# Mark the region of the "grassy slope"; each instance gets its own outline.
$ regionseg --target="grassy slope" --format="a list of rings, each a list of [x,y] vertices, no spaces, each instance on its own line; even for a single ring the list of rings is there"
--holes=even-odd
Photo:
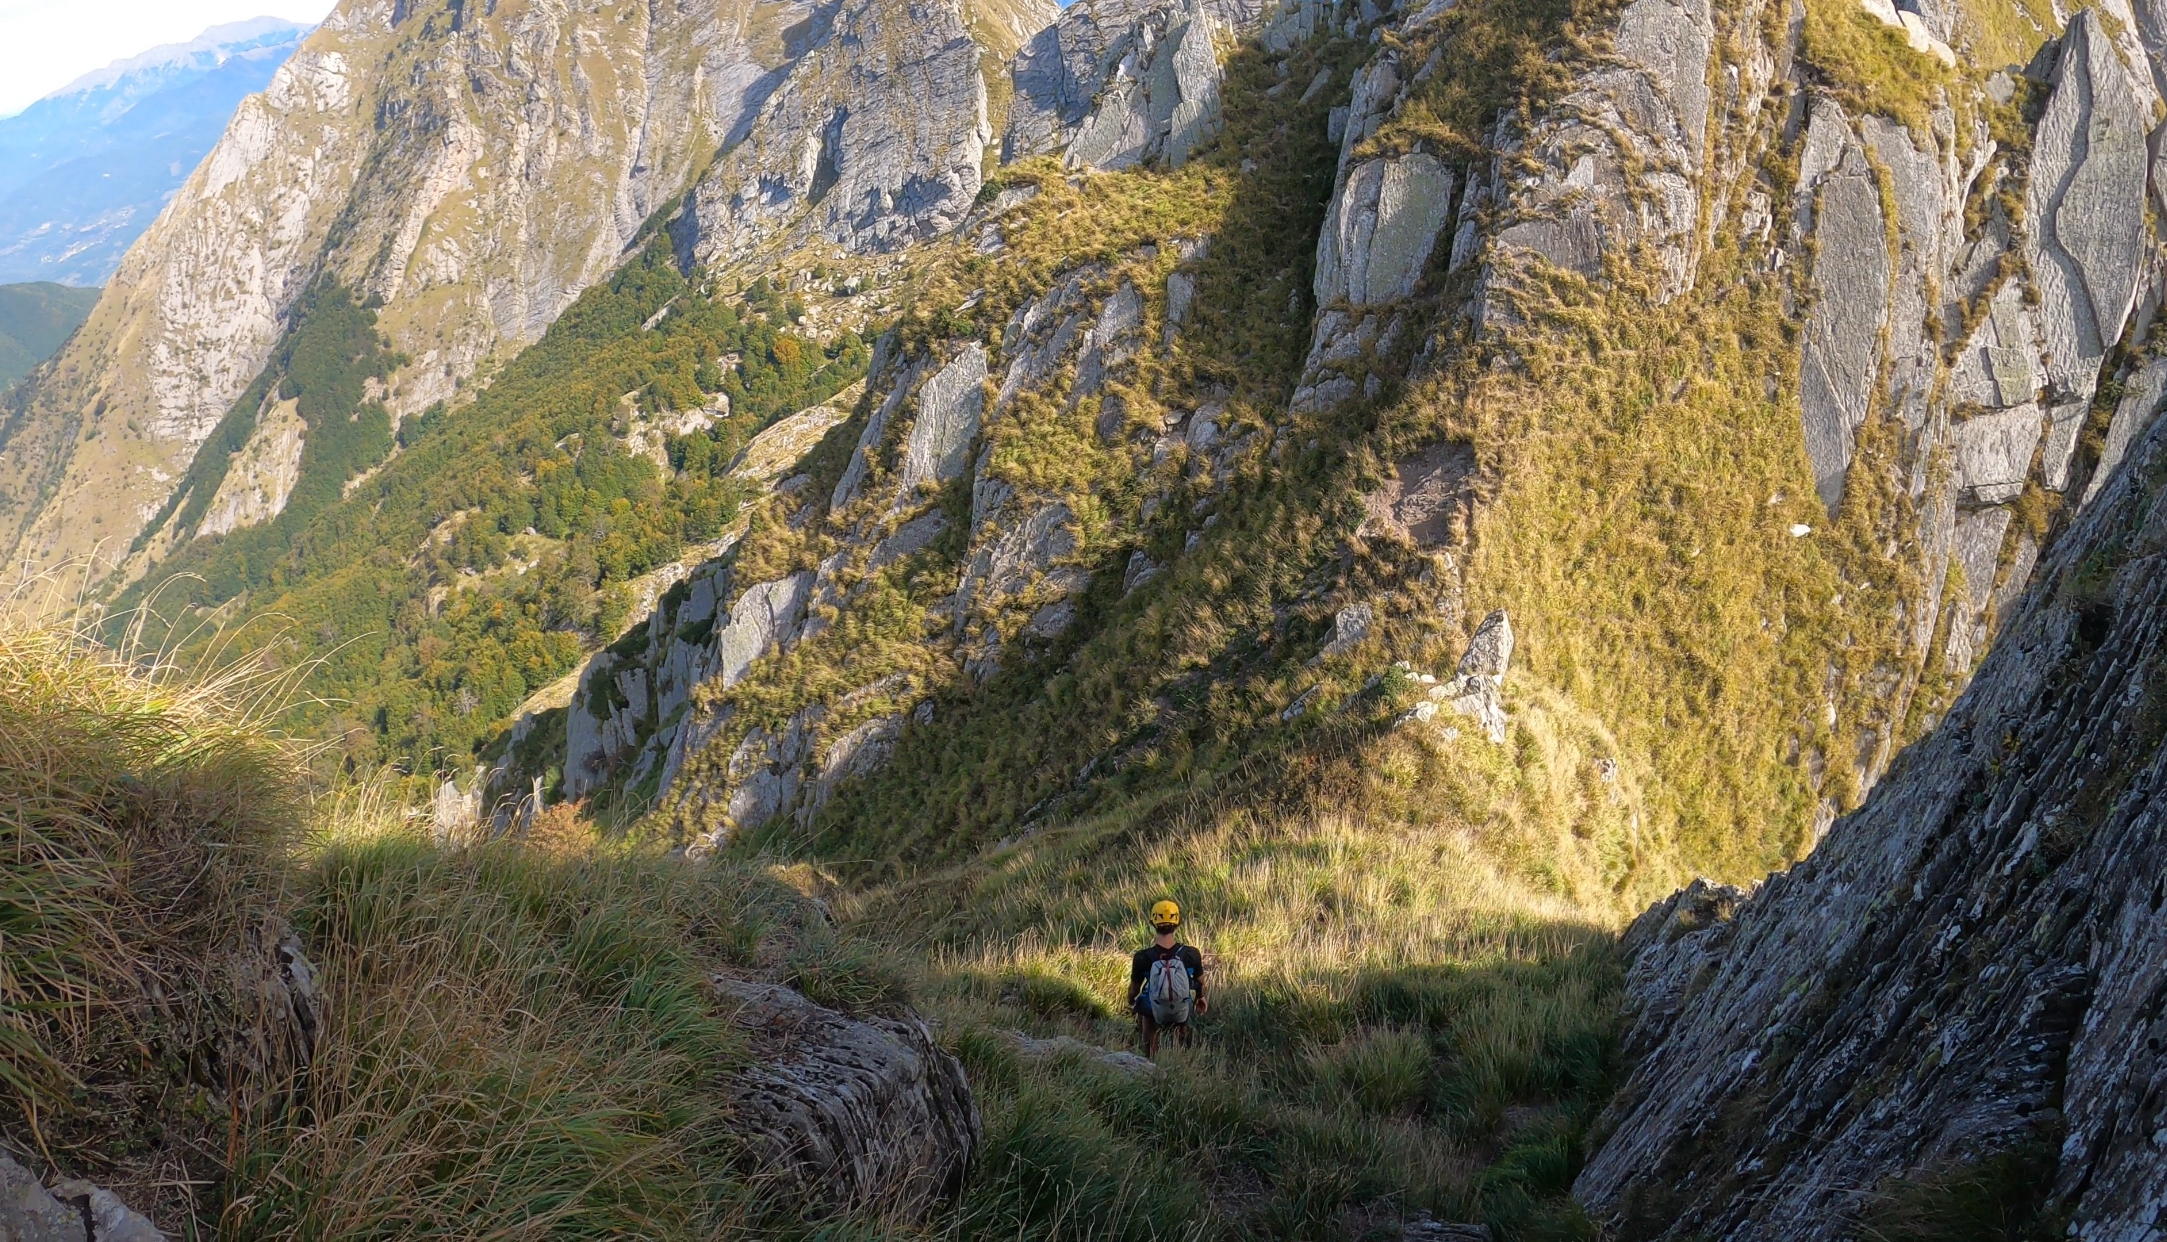
[[[752,870],[687,867],[656,854],[600,849],[566,816],[544,824],[524,843],[444,849],[409,831],[403,808],[365,787],[328,797],[304,782],[305,754],[266,727],[264,715],[292,686],[260,671],[206,686],[116,655],[69,634],[0,632],[0,887],[8,969],[0,974],[0,1144],[37,1167],[107,1183],[177,1237],[721,1238],[771,1236],[756,1189],[732,1172],[738,1154],[719,1081],[743,1060],[742,1041],[705,981],[718,971],[792,982],[831,1004],[883,1006],[893,991],[790,889]],[[291,919],[313,961],[329,1015],[310,1071],[298,1077],[252,1057],[221,1062],[227,1032],[263,1029],[243,962],[259,925]]]
[[[54,354],[86,317],[101,291],[41,282],[0,286],[0,391],[9,387]]]

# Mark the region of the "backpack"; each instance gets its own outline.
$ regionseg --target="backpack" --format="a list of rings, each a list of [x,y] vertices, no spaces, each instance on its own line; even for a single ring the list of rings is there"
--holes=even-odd
[[[1178,953],[1154,960],[1147,977],[1145,994],[1154,1022],[1162,1026],[1176,1026],[1186,1024],[1191,1018],[1195,998],[1192,982],[1187,968]]]

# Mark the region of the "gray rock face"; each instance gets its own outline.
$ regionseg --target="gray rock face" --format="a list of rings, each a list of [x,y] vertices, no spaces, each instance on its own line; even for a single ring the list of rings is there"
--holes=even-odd
[[[57,1182],[48,1190],[26,1168],[0,1153],[0,1242],[165,1242],[164,1235],[145,1218],[129,1209],[111,1192],[79,1180]]]
[[[2011,280],[1996,291],[1973,337],[1961,349],[1951,367],[1951,394],[1954,399],[1988,407],[2012,407],[2031,403],[2038,396],[2042,381],[2039,365],[2040,339],[2036,313],[2024,305],[2021,283]]]
[[[922,486],[942,484],[959,477],[969,468],[971,445],[976,436],[984,406],[983,385],[987,375],[987,355],[983,346],[975,341],[966,346],[958,357],[927,381],[919,394],[917,415],[913,423],[901,471],[898,503],[907,503]]]
[[[2087,403],[2097,384],[2099,362],[2122,333],[2131,312],[2138,279],[2144,228],[2144,194],[2149,166],[2146,144],[2149,116],[2096,12],[2087,9],[2073,20],[2063,42],[2052,95],[2038,125],[2027,192],[2032,276],[2037,286],[2046,347],[2048,384],[2058,402]]]
[[[1504,187],[1506,160],[1530,159],[1539,170],[1532,178],[1517,177],[1501,204],[1506,220],[1493,236],[1478,318],[1483,324],[1510,322],[1508,295],[1517,271],[1533,260],[1598,278],[1605,253],[1623,253],[1637,243],[1652,247],[1662,296],[1673,296],[1689,284],[1696,264],[1700,197],[1695,180],[1703,170],[1710,103],[1708,77],[1715,22],[1707,0],[1634,0],[1622,11],[1615,37],[1615,61],[1587,74],[1553,111],[1507,143],[1487,182]],[[1763,86],[1745,84],[1738,97],[1756,100]],[[1754,63],[1745,68],[1763,77],[1771,67]]]
[[[853,0],[811,21],[818,44],[795,63],[745,130],[689,195],[676,229],[681,247],[704,266],[738,261],[768,242],[824,241],[858,253],[886,252],[953,230],[966,217],[981,184],[980,157],[992,134],[980,61],[984,51],[971,35],[963,6],[955,0],[898,6],[874,0]]]
[[[1357,306],[1379,304],[1412,295],[1440,235],[1452,215],[1455,180],[1452,170],[1433,155],[1415,153],[1406,156],[1365,162],[1348,174],[1330,208],[1318,244],[1314,293],[1320,308],[1343,302]]]
[[[730,758],[720,790],[708,791],[723,793],[728,819],[723,835],[718,835],[710,844],[719,844],[729,829],[744,830],[761,827],[795,804],[813,748],[816,728],[821,714],[818,708],[801,709],[782,730],[772,735],[760,728],[753,729],[740,742]]]
[[[454,780],[448,777],[438,788],[431,803],[431,828],[435,839],[441,842],[456,839],[473,827],[478,820],[482,793],[478,772],[477,778],[469,790],[462,792]]]
[[[813,1214],[877,1207],[906,1220],[920,1218],[955,1192],[982,1131],[978,1110],[961,1064],[934,1042],[925,1024],[917,1018],[852,1018],[821,1007],[787,989],[721,977],[715,984],[721,995],[742,1005],[734,1021],[752,1036],[757,1062],[731,1084],[756,1174]]]
[[[1945,252],[1952,224],[1940,156],[1929,139],[1923,150],[1904,124],[1881,117],[1865,117],[1859,123],[1864,145],[1885,172],[1896,215],[1898,246],[1888,297],[1887,394],[1892,410],[1912,432],[1921,429],[1929,418],[1929,398],[1936,377],[1939,351],[1927,333],[1929,281],[1939,279],[1949,264]]]
[[[1501,681],[1508,671],[1516,640],[1506,610],[1500,609],[1489,613],[1478,627],[1455,671],[1462,677],[1483,677]]]
[[[1003,161],[1061,151],[1069,168],[1120,169],[1161,158],[1177,169],[1219,129],[1220,73],[1213,45],[1214,21],[1209,7],[1198,0],[1085,0],[1070,7],[1018,52],[1012,69],[1016,91],[1003,141]]]
[[[794,638],[802,622],[813,575],[805,570],[788,577],[748,588],[730,611],[729,622],[717,636],[715,675],[725,688],[740,682],[756,658]]]
[[[2022,492],[2045,426],[2037,406],[2026,405],[2014,409],[1982,414],[1952,427],[1960,485],[1969,499],[1980,504],[2000,504],[2014,499]]]
[[[983,607],[1022,593],[1039,581],[1052,567],[1075,552],[1077,545],[1074,514],[1065,503],[1054,502],[1035,509],[1027,518],[999,532],[997,536],[979,548],[970,561],[956,597],[959,622],[974,606]]]
[[[1843,125],[1843,152],[1819,186],[1813,204],[1814,233],[1819,247],[1813,275],[1815,302],[1806,330],[1801,367],[1800,397],[1804,435],[1819,497],[1832,512],[1840,501],[1857,430],[1868,414],[1878,371],[1881,336],[1889,314],[1887,294],[1891,273],[1880,192],[1863,151],[1853,143],[1839,112],[1832,120],[1823,119],[1836,105],[1816,100],[1814,125]]]
[[[877,344],[869,375],[869,383],[888,382],[892,384],[886,396],[870,415],[843,473],[831,495],[830,511],[840,511],[857,496],[872,468],[874,457],[883,444],[889,423],[914,386],[920,368],[917,362],[902,365],[899,374],[888,369],[896,363],[890,354],[894,346],[892,336],[883,336]]]
[[[1152,1077],[1160,1072],[1157,1063],[1135,1053],[1088,1044],[1066,1035],[1043,1039],[1012,1031],[1004,1034],[1019,1056],[1029,1060],[1083,1059],[1098,1064],[1121,1074],[1140,1077]]]
[[[1726,945],[1709,944],[1678,1005],[1640,1004],[1628,1043],[1647,1052],[1611,1109],[1575,1194],[1621,1238],[1834,1239],[1852,1236],[1858,1214],[1888,1177],[1926,1177],[2032,1143],[2048,1144],[2047,1186],[2077,1239],[2156,1237],[2167,1180],[2155,1137],[2167,1126],[2167,1021],[2158,1002],[2167,959],[2158,859],[2167,847],[2167,743],[2158,670],[2167,658],[2167,505],[2154,480],[2167,461],[2167,440],[2156,425],[2048,558],[1974,680],[1939,728],[1911,749],[1858,812],[1837,822],[1810,859],[1772,878],[1737,911]],[[1662,943],[1637,943],[1633,977],[1686,978]]]
[[[1318,660],[1336,657],[1347,653],[1367,640],[1374,626],[1376,612],[1372,604],[1363,602],[1349,605],[1339,610],[1335,617],[1333,635],[1318,653]]]
[[[2113,415],[2100,457],[2082,498],[2082,503],[2087,506],[2096,498],[2113,476],[2133,439],[2147,429],[2157,414],[2163,398],[2167,398],[2167,360],[2154,359],[2129,381]]]

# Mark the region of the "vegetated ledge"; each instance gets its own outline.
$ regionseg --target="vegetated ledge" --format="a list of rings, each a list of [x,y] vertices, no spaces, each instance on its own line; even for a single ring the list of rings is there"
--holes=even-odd
[[[2156,1238],[2167,1173],[2154,1138],[2167,1123],[2166,923],[2167,885],[2158,865],[2167,836],[2167,430],[2155,427],[2043,565],[2025,601],[1945,723],[1907,752],[1860,810],[1837,823],[1817,853],[1740,903],[1703,888],[1651,910],[1630,933],[1629,1050],[1643,1058],[1605,1117],[1575,1194],[1623,1239],[1913,1237]]]

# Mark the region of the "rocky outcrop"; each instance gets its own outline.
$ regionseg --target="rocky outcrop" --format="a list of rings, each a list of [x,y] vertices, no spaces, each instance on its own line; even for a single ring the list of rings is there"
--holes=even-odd
[[[1860,811],[1838,822],[1812,856],[1744,901],[1699,890],[1645,917],[1630,937],[1630,1047],[1643,1056],[1609,1113],[1575,1193],[1622,1238],[1833,1239],[1850,1236],[1902,1182],[1926,1185],[1988,1167],[2026,1170],[2036,1183],[2014,1186],[2067,1218],[2074,1239],[2154,1237],[2167,1185],[2156,1137],[2167,1124],[2160,989],[2167,956],[2156,858],[2167,845],[2167,726],[2159,669],[2167,658],[2167,436],[2154,427],[2046,561],[2008,627],[1943,725],[1905,755]]]
[[[1591,72],[1546,115],[1505,136],[1496,164],[1479,178],[1503,218],[1488,243],[1490,259],[1485,282],[1499,287],[1481,298],[1480,322],[1498,324],[1515,270],[1532,258],[1588,277],[1601,276],[1605,256],[1647,246],[1659,294],[1673,295],[1689,285],[1696,267],[1701,188],[1712,101],[1708,78],[1716,26],[1708,0],[1633,0],[1622,12],[1613,39],[1614,62]],[[1773,70],[1772,62],[1743,66],[1754,79],[1736,93],[1752,109]],[[1528,160],[1539,170],[1532,177],[1507,177],[1510,166]],[[1469,196],[1486,193],[1471,184]]]
[[[1201,0],[1085,0],[1069,7],[1019,52],[1011,69],[1016,93],[1002,142],[1003,162],[1041,154],[1061,153],[1069,167],[1116,170],[1159,159],[1177,169],[1219,129],[1220,81],[1212,7]]]
[[[61,1180],[46,1188],[27,1170],[4,1154],[0,1154],[0,1238],[12,1242],[164,1242],[165,1236],[146,1218],[134,1212],[109,1191],[80,1180]]]
[[[1330,209],[1319,238],[1314,293],[1320,308],[1342,303],[1359,307],[1399,300],[1411,295],[1446,224],[1451,219],[1455,179],[1452,170],[1436,157],[1418,152],[1403,157],[1366,161],[1351,170]]]
[[[851,385],[828,401],[779,420],[754,438],[731,464],[731,476],[766,485],[776,484],[793,471],[803,459],[833,427],[849,418],[865,391],[862,382]]]
[[[918,1219],[957,1190],[982,1130],[978,1109],[960,1062],[936,1044],[924,1022],[916,1018],[850,1017],[821,1007],[785,988],[724,978],[715,981],[722,998],[739,1004],[734,1022],[751,1036],[755,1061],[732,1080],[737,1119],[753,1169],[780,1195],[814,1214],[876,1207],[899,1219]]]
[[[987,354],[975,341],[964,348],[957,358],[929,379],[919,393],[919,407],[911,428],[898,482],[899,504],[915,500],[920,487],[943,484],[962,476],[969,466],[969,453],[977,434],[984,403],[983,386],[987,373]]]
[[[980,186],[983,154],[994,138],[981,59],[990,54],[974,33],[974,14],[959,0],[900,5],[888,0],[853,0],[807,17],[811,47],[739,130],[731,132],[723,156],[692,191],[673,230],[681,250],[702,266],[738,262],[773,239],[786,247],[822,241],[856,253],[889,252],[954,229],[972,206]],[[1018,5],[1025,28],[1006,32],[1021,39],[1052,19],[1052,8]]]
[[[2039,302],[2049,431],[2043,452],[2042,479],[2049,489],[2063,491],[2077,438],[2100,379],[2100,363],[2129,323],[2143,258],[2150,114],[2096,11],[2088,10],[2071,23],[2055,72],[2054,91],[2038,125],[2027,192],[2028,264]]]
[[[225,476],[196,530],[196,537],[214,536],[266,521],[282,512],[299,478],[299,468],[307,430],[294,401],[280,401],[268,405],[246,444],[233,458]]]
[[[1808,320],[1802,354],[1799,394],[1806,446],[1821,501],[1833,511],[1840,501],[1857,431],[1866,420],[1880,374],[1882,333],[1891,313],[1889,298],[1891,264],[1880,188],[1866,152],[1839,105],[1826,99],[1815,101],[1801,170],[1799,214],[1817,249],[1813,268],[1814,308]]]

